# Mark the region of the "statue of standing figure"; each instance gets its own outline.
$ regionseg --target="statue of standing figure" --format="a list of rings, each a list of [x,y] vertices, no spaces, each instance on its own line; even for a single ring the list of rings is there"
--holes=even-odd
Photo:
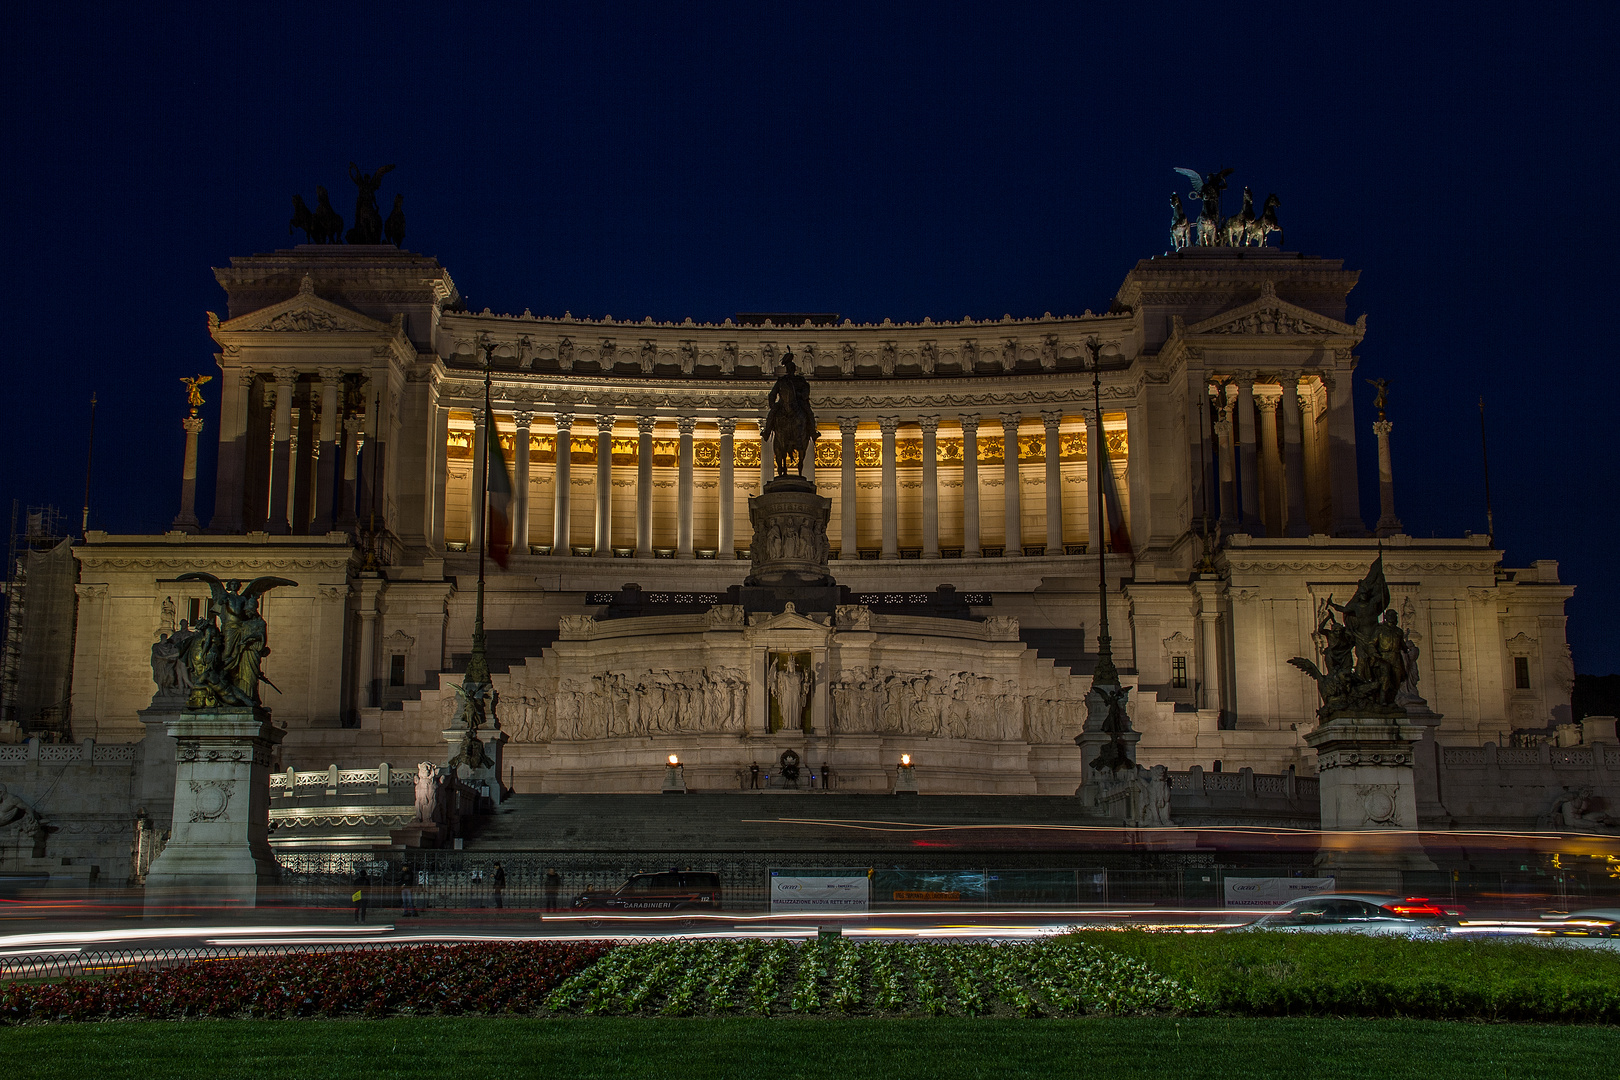
[[[355,223],[346,236],[347,242],[351,244],[380,244],[383,238],[384,220],[381,214],[376,195],[384,175],[396,167],[391,164],[382,166],[370,174],[363,173],[352,161],[349,165],[349,174],[357,189]],[[401,220],[401,234],[404,227]]]
[[[764,440],[775,439],[774,448],[777,475],[786,476],[790,467],[802,477],[806,453],[814,454],[814,441],[819,437],[810,400],[810,390],[807,378],[797,373],[797,366],[790,350],[781,361],[782,373],[771,389],[768,400],[768,412],[762,434]]]

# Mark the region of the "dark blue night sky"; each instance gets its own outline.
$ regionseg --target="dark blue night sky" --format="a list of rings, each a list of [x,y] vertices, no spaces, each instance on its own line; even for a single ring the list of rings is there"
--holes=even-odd
[[[135,7],[36,5],[9,20],[3,43],[8,379],[0,417],[0,500],[57,504],[79,519],[88,396],[101,398],[91,526],[117,532],[162,532],[178,506],[183,375],[215,371],[203,311],[224,309],[209,267],[288,243],[290,196],[325,183],[347,219],[354,204],[346,163],[397,163],[380,196],[406,195],[407,247],[439,257],[475,309],[708,320],[750,310],[837,311],[858,321],[1103,311],[1134,260],[1164,251],[1173,166],[1236,168],[1233,184],[1279,194],[1290,248],[1343,258],[1363,274],[1349,313],[1370,315],[1356,390],[1364,517],[1378,517],[1369,389],[1359,377],[1390,378],[1398,512],[1414,536],[1485,530],[1477,398],[1487,398],[1498,540],[1511,567],[1550,557],[1576,586],[1569,637],[1581,673],[1620,672],[1614,423],[1615,207],[1614,7],[1404,5],[1357,17],[1337,5],[1067,5],[1038,6],[330,5]],[[199,511],[206,517],[213,473],[208,452]],[[218,436],[215,382],[204,442]]]

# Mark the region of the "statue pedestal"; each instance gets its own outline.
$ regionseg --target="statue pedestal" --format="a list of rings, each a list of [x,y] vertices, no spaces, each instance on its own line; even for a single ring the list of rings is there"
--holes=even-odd
[[[1320,792],[1322,844],[1316,864],[1336,877],[1339,890],[1402,891],[1402,870],[1435,870],[1414,833],[1418,825],[1417,787],[1414,769],[1415,747],[1423,738],[1425,728],[1402,715],[1335,717],[1305,735],[1305,741],[1317,752]]]
[[[261,708],[217,708],[182,712],[165,721],[166,734],[176,741],[176,759],[171,840],[149,868],[144,903],[148,912],[202,904],[256,907],[280,875],[268,842],[269,780],[272,750],[284,734],[272,725],[269,712]]]
[[[1086,694],[1087,717],[1081,733],[1073,739],[1079,748],[1083,779],[1075,794],[1080,797],[1084,807],[1104,812],[1100,807],[1105,796],[1117,786],[1115,773],[1111,770],[1097,771],[1091,765],[1116,738],[1124,745],[1126,758],[1133,767],[1136,759],[1136,744],[1141,740],[1141,733],[1133,730],[1117,733],[1103,730],[1109,714],[1108,701],[1094,688]]]
[[[798,476],[782,476],[767,483],[761,495],[749,498],[749,516],[755,534],[750,546],[751,570],[744,587],[824,587],[833,585],[834,581],[828,570],[827,526],[830,519],[830,500],[818,495],[813,482]]]
[[[476,770],[463,765],[455,769],[455,776],[491,800],[491,804],[498,807],[503,800],[505,792],[501,779],[502,745],[506,740],[504,733],[490,726],[481,726],[477,732],[486,753],[492,763]],[[466,730],[463,725],[458,724],[441,730],[442,735],[449,747],[447,761],[453,761],[461,749]]]

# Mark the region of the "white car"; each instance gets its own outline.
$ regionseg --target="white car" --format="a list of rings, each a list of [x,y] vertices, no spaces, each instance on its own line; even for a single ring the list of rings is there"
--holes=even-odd
[[[1401,899],[1393,896],[1373,894],[1330,893],[1304,897],[1290,902],[1280,910],[1233,929],[1247,931],[1253,930],[1324,933],[1351,933],[1413,937],[1439,937],[1445,933],[1446,910],[1424,898]]]

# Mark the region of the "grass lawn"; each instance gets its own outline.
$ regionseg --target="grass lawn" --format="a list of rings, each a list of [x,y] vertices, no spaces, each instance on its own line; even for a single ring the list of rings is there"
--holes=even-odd
[[[1125,1077],[1440,1080],[1615,1077],[1620,1074],[1620,1028],[1368,1019],[1088,1018],[1079,1020],[819,1018],[393,1018],[373,1020],[126,1022],[24,1026],[0,1031],[0,1075],[36,1078],[179,1078],[476,1077],[480,1080],[532,1076],[724,1080],[730,1078],[860,1077],[997,1078]]]

